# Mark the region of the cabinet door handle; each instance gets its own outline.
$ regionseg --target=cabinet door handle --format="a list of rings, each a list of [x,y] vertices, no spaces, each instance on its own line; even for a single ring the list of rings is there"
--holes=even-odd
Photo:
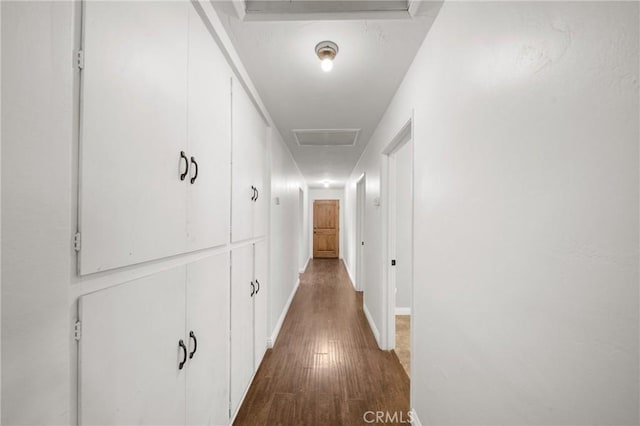
[[[255,291],[255,287],[253,281],[250,283],[251,287],[251,292],[250,296],[253,297],[253,296],[256,292]]]
[[[199,168],[197,163],[195,159],[196,158],[192,156],[190,159],[192,164],[195,166],[195,175],[190,179],[190,183],[193,184],[196,180],[198,176],[198,172]]]
[[[260,289],[260,284],[258,280],[256,279],[255,281],[257,285],[257,288],[255,292],[257,295]]]
[[[180,173],[180,180],[183,181],[186,177],[188,173],[189,169],[189,164],[188,159],[184,151],[181,151],[180,154],[180,158],[181,158],[180,162],[182,163],[182,160],[184,160],[185,169],[183,173]]]
[[[182,370],[187,360],[187,349],[182,339],[180,339],[179,342],[179,348],[181,348],[183,353],[183,359],[180,363],[179,361],[179,370]]]
[[[256,194],[255,196],[255,200],[253,201],[257,201],[259,197],[259,191],[256,187],[255,190]]]
[[[197,339],[195,333],[192,331],[191,330],[189,335],[191,339],[192,339],[194,343],[194,347],[192,352],[189,353],[189,359],[192,359],[197,350]]]
[[[251,188],[252,190],[252,194],[251,201],[255,201],[256,197],[256,189],[252,184]]]

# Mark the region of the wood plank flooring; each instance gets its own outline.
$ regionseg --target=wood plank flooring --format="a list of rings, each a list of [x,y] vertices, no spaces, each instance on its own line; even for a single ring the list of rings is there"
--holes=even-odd
[[[397,423],[388,422],[384,424],[406,424],[409,407],[409,380],[394,353],[379,350],[362,309],[362,293],[355,292],[342,262],[334,259],[317,259],[311,261],[305,273],[301,275],[301,282],[274,348],[267,352],[235,420],[234,425],[356,425],[373,424],[365,422],[365,413],[380,411],[396,414]],[[368,413],[366,419],[374,419],[375,414]]]

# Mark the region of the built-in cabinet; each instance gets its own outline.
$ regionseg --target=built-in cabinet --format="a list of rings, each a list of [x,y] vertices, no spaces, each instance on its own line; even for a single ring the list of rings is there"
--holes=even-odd
[[[80,297],[79,305],[79,423],[108,425],[141,424],[151,425],[166,424],[220,425],[229,423],[228,391],[229,354],[224,349],[229,330],[229,254],[225,253]]]
[[[196,10],[189,2],[88,2],[84,5],[81,127],[80,138],[79,231],[79,273],[86,274],[102,271],[227,243],[229,238],[231,121],[230,68]]]
[[[237,242],[265,235],[268,203],[265,185],[266,159],[266,143],[267,129],[262,116],[258,111],[242,86],[235,78],[233,82],[232,109],[233,122],[232,129],[233,144],[232,151],[232,212],[232,241]]]
[[[262,242],[237,248],[232,251],[231,320],[231,407],[232,414],[236,412],[255,372],[259,366],[267,347],[267,299],[266,295],[268,288],[266,268],[266,243]]]
[[[78,342],[78,420],[81,425],[161,424],[218,425],[229,423],[266,351],[268,334],[267,323],[268,259],[266,231],[268,213],[267,130],[264,118],[232,71],[210,31],[203,2],[88,2],[83,4],[82,50],[77,53],[81,81],[78,190],[78,233],[75,237],[80,281],[94,279],[101,291],[80,290],[75,338]],[[116,277],[140,276],[133,281]]]

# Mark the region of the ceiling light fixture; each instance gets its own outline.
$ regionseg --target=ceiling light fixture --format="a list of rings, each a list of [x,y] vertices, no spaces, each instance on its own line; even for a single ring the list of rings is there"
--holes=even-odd
[[[324,181],[324,188],[329,188],[330,183],[328,182],[330,181]]]
[[[321,67],[323,71],[328,72],[332,70],[333,66],[333,62],[339,50],[337,44],[331,41],[322,41],[316,45],[315,50],[318,57],[321,61]]]

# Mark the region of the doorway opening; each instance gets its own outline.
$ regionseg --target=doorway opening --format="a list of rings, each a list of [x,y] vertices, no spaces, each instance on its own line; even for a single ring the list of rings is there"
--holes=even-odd
[[[386,166],[386,190],[388,202],[386,212],[387,244],[387,300],[386,345],[388,349],[394,350],[407,374],[410,378],[411,340],[411,319],[413,300],[413,153],[412,120],[409,120],[383,152]]]
[[[339,258],[339,207],[339,200],[314,200],[313,205],[313,258]]]
[[[357,180],[356,193],[356,278],[356,291],[364,291],[364,262],[365,254],[364,256],[365,244],[364,240],[365,218],[366,194],[366,175],[364,174]]]
[[[298,245],[298,263],[299,273],[304,273],[306,266],[308,258],[308,253],[307,240],[305,232],[305,224],[304,191],[302,188],[298,188],[298,239],[297,237]]]

